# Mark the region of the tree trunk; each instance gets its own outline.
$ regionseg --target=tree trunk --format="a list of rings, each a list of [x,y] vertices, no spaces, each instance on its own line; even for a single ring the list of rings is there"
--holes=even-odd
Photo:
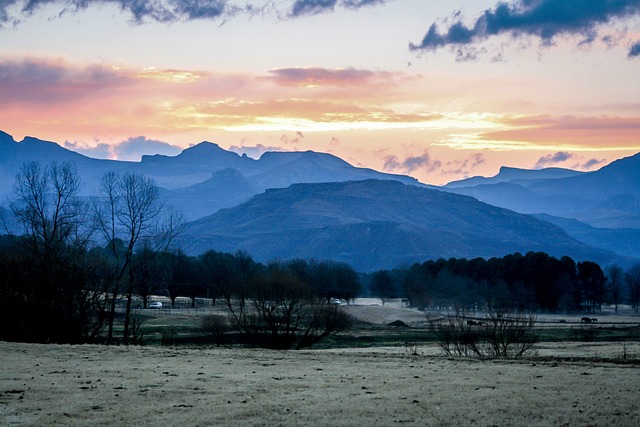
[[[109,315],[108,329],[107,344],[108,345],[112,344],[113,340],[113,327],[115,316],[116,300],[118,295],[119,289],[119,282],[120,281],[116,280],[115,287],[113,291],[110,310]]]

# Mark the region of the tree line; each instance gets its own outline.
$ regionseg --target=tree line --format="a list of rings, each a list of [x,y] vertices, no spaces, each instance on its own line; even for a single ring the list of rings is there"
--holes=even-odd
[[[577,262],[566,256],[559,259],[542,252],[530,252],[524,255],[517,253],[498,258],[452,259],[431,260],[403,269],[377,271],[364,279],[372,295],[385,299],[405,297],[411,305],[422,308],[441,309],[457,308],[467,310],[494,308],[515,311],[576,312],[595,312],[605,303],[614,304],[617,313],[618,304],[629,303],[637,313],[640,305],[640,263],[625,271],[621,267],[614,265],[603,271],[599,265],[589,261]]]
[[[109,172],[103,176],[97,194],[89,200],[79,197],[80,181],[75,165],[71,163],[43,165],[32,161],[23,165],[16,177],[11,210],[21,228],[20,232],[0,237],[0,339],[39,342],[76,342],[136,343],[138,323],[134,311],[134,300],[141,299],[145,309],[151,295],[166,295],[175,305],[176,297],[191,297],[193,305],[198,297],[222,300],[239,326],[256,340],[267,333],[259,328],[268,327],[274,339],[262,340],[264,344],[276,347],[309,345],[316,339],[339,325],[334,310],[317,311],[319,306],[329,307],[331,298],[354,299],[360,292],[359,276],[352,267],[342,263],[300,260],[262,265],[243,252],[232,254],[209,251],[199,256],[188,256],[171,245],[182,226],[181,216],[165,206],[153,181],[137,174]],[[119,301],[125,303],[124,314],[116,310]],[[115,326],[122,319],[123,332],[117,334]],[[274,301],[279,301],[276,307],[267,307]]]

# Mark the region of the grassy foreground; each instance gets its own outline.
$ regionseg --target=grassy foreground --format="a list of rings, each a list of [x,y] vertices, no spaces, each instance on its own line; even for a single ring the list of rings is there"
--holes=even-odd
[[[536,359],[513,361],[503,360],[485,361],[442,357],[434,346],[369,348],[278,352],[255,349],[195,348],[43,345],[0,342],[0,425],[327,425],[392,425],[398,423],[413,425],[559,425],[640,426],[640,364],[633,363],[640,353],[639,343],[543,344]],[[620,358],[623,351],[632,358],[631,363]]]
[[[445,357],[429,337],[425,313],[398,305],[359,305],[342,307],[357,320],[355,329],[331,337],[318,349],[303,351],[276,351],[242,348],[217,348],[197,340],[201,318],[219,310],[142,310],[145,346],[45,345],[0,342],[0,425],[242,425],[385,426],[397,424],[428,426],[474,425],[483,426],[639,426],[640,422],[640,324],[637,315],[601,315],[597,325],[582,326],[579,316],[546,315],[539,318],[542,341],[525,360],[485,360]],[[169,332],[174,333],[178,347],[161,346],[161,340]],[[588,343],[581,341],[584,332],[594,331]],[[406,327],[388,326],[400,319]]]

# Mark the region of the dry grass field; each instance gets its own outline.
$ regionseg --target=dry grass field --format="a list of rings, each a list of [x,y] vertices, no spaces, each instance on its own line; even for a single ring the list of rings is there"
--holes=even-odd
[[[0,342],[0,425],[311,425],[326,426],[353,425],[490,426],[640,426],[640,341],[631,342],[565,343],[541,343],[534,358],[518,360],[481,360],[444,357],[432,343],[427,345],[295,351],[273,351],[243,348],[69,345],[43,345]],[[385,307],[385,316],[412,316],[407,312],[391,314]],[[374,316],[375,308],[368,308],[361,315]]]

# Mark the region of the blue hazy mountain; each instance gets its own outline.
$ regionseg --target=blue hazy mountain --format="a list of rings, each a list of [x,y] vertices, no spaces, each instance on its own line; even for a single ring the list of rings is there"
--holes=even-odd
[[[572,238],[561,228],[533,217],[488,205],[472,198],[431,189],[407,185],[392,181],[366,180],[337,183],[297,184],[284,189],[271,189],[236,207],[221,210],[213,215],[190,223],[180,238],[181,245],[189,254],[198,254],[210,249],[229,251],[244,250],[260,261],[299,258],[329,259],[346,262],[362,271],[389,268],[429,259],[456,257],[484,257],[501,256],[515,252],[542,251],[558,256],[569,255],[579,260],[586,259],[609,261],[614,257],[611,253],[594,249]]]
[[[329,154],[312,152],[267,152],[257,160],[225,150],[213,143],[205,141],[184,150],[178,156],[153,155],[144,157],[138,162],[93,159],[66,149],[55,143],[28,137],[18,143],[9,135],[0,131],[0,204],[4,201],[10,193],[16,174],[23,163],[29,161],[37,161],[42,163],[71,161],[77,165],[83,183],[82,194],[93,195],[102,176],[108,171],[140,173],[155,180],[170,204],[183,211],[188,218],[193,219],[213,213],[221,207],[229,207],[269,188],[281,188],[297,183],[332,182],[367,179],[389,179],[420,186],[424,185],[412,177],[383,173],[371,169],[355,167],[341,159]]]
[[[591,246],[606,250],[631,259],[640,260],[640,229],[626,228],[614,228],[616,229],[594,227],[574,219],[557,217],[545,214],[537,214],[536,217],[561,227],[572,237]]]
[[[560,217],[576,219],[595,227],[615,229],[620,228],[640,229],[640,153],[633,156],[620,159],[596,171],[584,173],[572,173],[562,169],[534,171],[526,171],[503,168],[499,174],[492,178],[462,180],[443,187],[444,190],[471,196],[490,204],[523,213],[542,213]],[[524,179],[530,173],[531,178]]]
[[[507,183],[518,184],[525,187],[544,180],[571,177],[583,174],[584,172],[561,168],[547,168],[536,170],[523,169],[504,166],[500,168],[498,175],[491,177],[486,177],[478,176],[450,182],[444,186],[449,189],[455,188],[470,187],[480,185],[487,185],[501,183]]]
[[[256,159],[225,150],[212,142],[202,142],[185,150],[177,156],[143,156],[140,162],[131,162],[93,159],[66,149],[53,142],[27,137],[20,142],[0,130],[0,205],[9,206],[8,197],[20,166],[27,161],[38,161],[42,163],[72,161],[77,165],[83,184],[82,195],[93,195],[103,174],[108,171],[141,173],[155,180],[169,204],[184,212],[187,220],[194,220],[247,201],[271,188],[286,188],[294,184],[356,181],[373,179],[396,181],[422,188],[439,188],[444,191],[471,196],[490,205],[510,209],[520,213],[550,215],[554,223],[567,228],[571,236],[585,243],[626,256],[637,256],[640,246],[631,238],[640,228],[640,154],[619,160],[594,172],[580,172],[557,168],[530,170],[503,167],[494,178],[476,177],[454,182],[442,187],[427,186],[408,176],[388,174],[369,169],[355,167],[334,155],[312,152],[269,152]],[[342,224],[350,230],[375,230],[379,234],[388,234],[390,242],[424,248],[416,243],[429,237],[428,233],[423,237],[407,232],[412,226],[397,227],[404,221],[390,222],[385,219],[364,229],[364,223]],[[591,227],[588,231],[578,232],[565,220],[576,220]],[[436,254],[435,242],[431,241],[434,256],[445,256],[448,252]],[[327,246],[331,243],[326,235],[321,239]],[[453,205],[442,210],[457,211]],[[461,199],[450,199],[454,204]],[[339,238],[342,230],[333,236]],[[535,247],[545,250],[542,245]]]

